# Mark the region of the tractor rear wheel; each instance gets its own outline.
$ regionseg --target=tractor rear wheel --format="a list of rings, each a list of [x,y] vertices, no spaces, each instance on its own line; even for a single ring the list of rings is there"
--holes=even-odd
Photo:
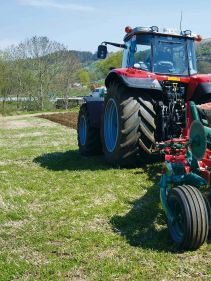
[[[146,156],[152,153],[152,148],[155,142],[154,136],[155,128],[155,112],[150,98],[146,95],[141,96],[136,89],[132,89],[118,83],[114,83],[109,86],[107,94],[105,98],[105,103],[102,121],[101,134],[103,149],[106,160],[110,163],[125,166],[133,164],[136,162],[136,155],[141,154],[144,160],[146,160]]]
[[[102,150],[101,145],[100,134],[100,130],[92,127],[91,128],[90,121],[88,110],[86,104],[83,104],[80,109],[78,119],[77,131],[78,135],[78,144],[80,153],[85,156],[88,156],[100,154]]]
[[[198,189],[192,186],[188,185],[183,185],[172,189],[168,195],[168,203],[171,210],[175,218],[172,224],[168,224],[169,229],[172,240],[177,244],[180,249],[189,250],[195,250],[199,248],[206,240],[208,235],[209,227],[208,214],[205,202],[202,195]]]

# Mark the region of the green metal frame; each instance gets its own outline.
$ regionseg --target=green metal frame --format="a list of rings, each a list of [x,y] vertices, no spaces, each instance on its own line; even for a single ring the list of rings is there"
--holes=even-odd
[[[192,153],[188,146],[189,146],[190,142],[188,141],[185,145],[187,148],[187,160],[191,168],[191,173],[185,174],[184,168],[183,164],[173,164],[165,160],[165,172],[162,174],[161,179],[159,184],[160,188],[160,197],[161,203],[168,220],[169,224],[173,224],[175,219],[174,215],[169,206],[167,200],[167,196],[170,189],[177,185],[184,184],[194,185],[195,187],[199,188],[203,186],[207,186],[207,181],[198,174],[200,171],[198,164],[198,161],[194,158]],[[193,120],[201,121],[197,107],[195,103],[191,101],[190,106]],[[184,145],[176,142],[172,143],[168,143],[162,144],[159,146],[162,150],[163,148],[171,146],[180,149],[184,147]],[[211,128],[204,126],[205,134],[207,138],[207,143],[211,145]]]

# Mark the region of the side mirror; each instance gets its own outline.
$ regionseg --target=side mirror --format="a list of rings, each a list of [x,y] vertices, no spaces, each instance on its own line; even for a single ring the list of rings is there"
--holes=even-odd
[[[101,59],[105,59],[107,55],[107,46],[105,45],[99,45],[98,48],[97,54],[97,58]]]

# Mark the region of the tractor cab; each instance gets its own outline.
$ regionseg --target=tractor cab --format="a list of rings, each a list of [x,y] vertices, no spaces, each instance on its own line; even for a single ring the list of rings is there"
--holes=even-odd
[[[196,65],[196,61],[195,48],[194,38],[190,36],[176,35],[165,32],[163,33],[153,32],[150,30],[141,28],[137,28],[127,33],[124,40],[127,47],[124,51],[122,67],[133,67],[158,74],[173,75],[180,75],[188,76],[197,73]]]
[[[124,44],[119,44],[108,42],[103,42],[99,47],[98,58],[105,58],[107,50],[105,45],[109,44],[114,46],[123,48],[122,68],[133,68],[161,75],[184,76],[189,76],[197,73],[195,47],[195,41],[200,41],[202,37],[192,34],[190,30],[179,32],[178,34],[175,30],[164,29],[161,33],[156,25],[151,27],[137,27],[133,29],[130,27],[125,27],[126,34],[124,38]]]

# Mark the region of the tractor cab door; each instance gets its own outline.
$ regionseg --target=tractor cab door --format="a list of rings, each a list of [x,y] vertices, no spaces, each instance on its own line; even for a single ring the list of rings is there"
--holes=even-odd
[[[147,71],[152,71],[152,48],[153,40],[154,40],[153,36],[147,34],[145,35],[134,35],[130,40],[125,43],[127,45],[127,49],[124,50],[123,56],[122,67],[135,67],[135,68]]]

